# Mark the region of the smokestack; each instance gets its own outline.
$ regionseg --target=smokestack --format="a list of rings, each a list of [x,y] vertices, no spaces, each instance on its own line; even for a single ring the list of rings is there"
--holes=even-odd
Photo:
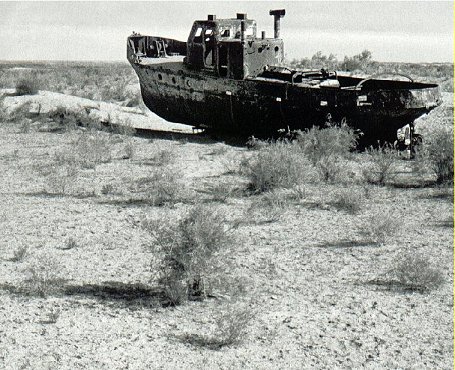
[[[237,12],[236,17],[239,20],[243,20],[247,19],[247,14],[245,13],[238,13]]]
[[[209,13],[208,17],[208,21],[212,21],[216,20],[216,15],[210,15]]]
[[[269,14],[274,16],[274,38],[279,38],[280,34],[280,19],[285,16],[285,9],[281,9],[277,10],[270,10]]]

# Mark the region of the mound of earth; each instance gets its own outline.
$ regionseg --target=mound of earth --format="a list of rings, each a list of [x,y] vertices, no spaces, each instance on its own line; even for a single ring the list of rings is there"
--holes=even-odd
[[[137,107],[126,107],[116,104],[97,101],[70,95],[47,91],[40,91],[34,95],[28,95],[16,96],[13,89],[4,89],[0,91],[0,98],[3,103],[3,110],[6,119],[10,118],[20,111],[24,113],[29,113],[33,115],[46,115],[57,108],[63,108],[70,112],[86,112],[90,118],[104,122],[121,125],[127,124],[139,129],[148,129],[160,131],[171,131],[192,133],[192,129],[190,126],[166,121],[148,110]]]

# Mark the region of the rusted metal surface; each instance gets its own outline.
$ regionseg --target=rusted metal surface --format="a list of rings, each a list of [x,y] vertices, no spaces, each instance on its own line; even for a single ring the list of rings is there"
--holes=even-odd
[[[323,70],[315,71],[291,70],[283,66],[284,56],[283,39],[257,37],[257,25],[244,14],[237,14],[236,19],[217,19],[215,15],[209,15],[207,20],[195,21],[186,43],[162,37],[134,35],[128,38],[127,57],[139,77],[143,99],[149,109],[169,121],[241,135],[270,136],[281,128],[302,129],[324,124],[329,116],[334,121],[341,121],[344,117],[348,124],[362,131],[364,142],[381,140],[394,141],[397,129],[412,122],[441,103],[438,85],[396,80],[345,76]],[[284,15],[284,10],[270,11],[275,19],[275,36],[279,36],[279,21]]]

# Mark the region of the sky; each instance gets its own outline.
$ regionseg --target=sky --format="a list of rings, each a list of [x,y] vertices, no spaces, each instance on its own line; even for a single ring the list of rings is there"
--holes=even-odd
[[[281,22],[281,35],[285,43],[285,54],[288,59],[310,57],[318,51],[328,54],[333,53],[340,59],[360,53],[364,49],[370,50],[376,61],[414,62],[453,62],[453,22],[454,10],[452,1],[298,1],[289,2],[267,1],[175,1],[141,2],[137,1],[107,2],[0,2],[0,60],[76,60],[113,61],[126,60],[126,38],[133,30],[145,35],[163,36],[186,41],[194,19],[206,19],[207,14],[216,14],[218,18],[232,18],[237,13],[248,13],[248,18],[257,19],[258,31],[265,30],[268,37],[273,36],[273,19],[269,14],[270,9],[286,9],[286,15]]]

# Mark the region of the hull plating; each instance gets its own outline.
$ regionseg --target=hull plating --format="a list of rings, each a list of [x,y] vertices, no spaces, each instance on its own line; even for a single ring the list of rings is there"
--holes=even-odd
[[[434,85],[412,89],[335,89],[263,78],[255,78],[242,80],[224,79],[205,73],[191,71],[181,62],[168,62],[148,65],[132,64],[139,77],[143,99],[148,108],[168,121],[187,124],[220,132],[226,132],[242,135],[269,136],[275,134],[278,129],[288,128],[292,130],[309,128],[315,125],[322,125],[330,119],[335,122],[340,122],[344,117],[349,125],[364,132],[362,139],[363,144],[373,143],[379,140],[394,141],[397,129],[413,121],[439,104],[439,88]]]

